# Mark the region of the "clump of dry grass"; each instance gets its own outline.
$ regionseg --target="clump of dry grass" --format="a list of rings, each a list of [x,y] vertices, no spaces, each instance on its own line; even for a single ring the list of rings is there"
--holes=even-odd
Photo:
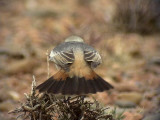
[[[109,108],[105,108],[101,107],[99,103],[96,100],[93,102],[90,101],[85,99],[87,97],[85,96],[74,96],[72,97],[68,96],[64,96],[60,98],[55,97],[55,95],[45,93],[41,94],[36,93],[36,85],[35,78],[32,83],[32,87],[31,92],[30,94],[25,94],[26,98],[25,102],[21,103],[20,107],[8,113],[17,114],[17,119],[19,118],[25,120],[25,119],[32,120],[105,120],[121,120],[125,117],[121,114],[117,116],[115,110],[109,111]]]
[[[117,3],[116,4],[117,8],[115,16],[113,19],[113,27],[114,27],[119,30],[127,32],[136,32],[145,34],[146,33],[151,33],[160,30],[160,2],[157,0],[119,0],[115,2]]]

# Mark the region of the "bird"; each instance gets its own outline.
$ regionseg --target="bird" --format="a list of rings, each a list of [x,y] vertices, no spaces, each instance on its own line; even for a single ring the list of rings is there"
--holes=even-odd
[[[112,89],[113,87],[111,84],[106,81],[96,73],[95,73],[94,69],[102,63],[102,60],[100,55],[98,51],[97,51],[91,46],[85,43],[83,39],[81,37],[77,36],[71,36],[67,38],[66,38],[64,42],[55,47],[50,53],[49,58],[49,60],[54,62],[58,71],[57,73],[56,73],[41,84],[37,86],[38,91],[41,92],[45,92],[54,94],[71,95],[79,95],[94,94],[98,92],[101,92]]]

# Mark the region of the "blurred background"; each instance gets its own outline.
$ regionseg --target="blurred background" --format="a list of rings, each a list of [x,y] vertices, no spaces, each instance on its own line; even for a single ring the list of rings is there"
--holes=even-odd
[[[24,93],[29,93],[31,87],[32,77],[34,74],[38,85],[47,79],[47,52],[53,49],[58,44],[64,41],[65,38],[71,35],[78,35],[84,38],[85,42],[96,48],[102,56],[103,62],[96,70],[99,75],[112,84],[115,88],[109,92],[98,93],[94,95],[104,106],[117,107],[117,112],[120,112],[124,110],[125,120],[160,120],[160,0],[0,0],[0,120],[14,120],[16,116],[12,115],[8,115],[8,112],[18,106],[20,101],[24,101]],[[56,71],[53,63],[50,63],[50,75],[55,73]]]

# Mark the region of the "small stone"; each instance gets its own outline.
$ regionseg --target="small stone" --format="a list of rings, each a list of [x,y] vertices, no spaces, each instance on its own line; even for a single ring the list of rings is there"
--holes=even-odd
[[[5,101],[10,99],[11,100],[18,101],[20,98],[20,96],[17,92],[13,91],[9,91],[5,89],[2,89],[1,93],[0,91],[0,97],[1,95],[0,100],[1,101]],[[5,95],[4,93],[5,91]]]
[[[10,97],[12,99],[16,101],[18,101],[20,98],[20,96],[17,92],[13,91],[9,91],[8,94]]]
[[[157,114],[148,115],[143,118],[143,120],[160,120],[160,113],[155,113]]]
[[[141,114],[137,113],[129,112],[125,112],[123,115],[125,116],[124,120],[141,120],[143,116]],[[152,120],[151,118],[150,120]]]
[[[118,93],[117,99],[119,100],[123,100],[132,102],[136,104],[139,104],[141,102],[142,98],[143,95],[141,93],[135,92],[124,92],[119,94]]]
[[[125,83],[127,82],[124,83],[123,81],[122,83],[116,84],[115,89],[121,92],[125,92],[136,91],[137,92],[141,90],[136,86],[137,85],[133,82],[131,82]],[[126,86],[126,84],[127,84],[127,85]]]
[[[2,72],[5,74],[14,74],[22,72],[32,72],[34,68],[35,68],[37,64],[35,60],[30,58],[31,59],[27,58],[29,59],[18,60],[20,61],[15,61],[9,64],[11,65],[7,66],[6,66]]]
[[[13,103],[10,102],[12,101],[7,101],[0,103],[0,111],[4,111],[2,112],[6,111],[9,111],[13,109],[14,108]]]
[[[12,119],[7,118],[9,117],[4,114],[2,112],[0,115],[0,120],[14,120],[11,118]]]
[[[136,104],[130,101],[124,100],[118,100],[114,102],[116,103],[115,104],[120,107],[123,108],[132,108],[136,107]]]
[[[151,109],[152,108],[154,104],[153,105],[152,101],[145,99],[141,101],[140,106],[145,109]]]
[[[96,98],[96,99],[104,104],[108,104],[113,103],[113,101],[111,95],[110,97],[108,93],[104,92],[99,92],[93,95],[92,96]]]
[[[149,59],[149,64],[159,65],[160,67],[160,57],[154,57],[153,59],[152,57],[150,61]]]

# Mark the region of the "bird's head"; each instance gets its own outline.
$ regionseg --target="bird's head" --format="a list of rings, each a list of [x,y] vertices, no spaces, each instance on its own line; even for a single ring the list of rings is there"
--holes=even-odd
[[[66,37],[65,42],[84,42],[84,41],[81,37],[77,36],[71,36],[67,38]]]

